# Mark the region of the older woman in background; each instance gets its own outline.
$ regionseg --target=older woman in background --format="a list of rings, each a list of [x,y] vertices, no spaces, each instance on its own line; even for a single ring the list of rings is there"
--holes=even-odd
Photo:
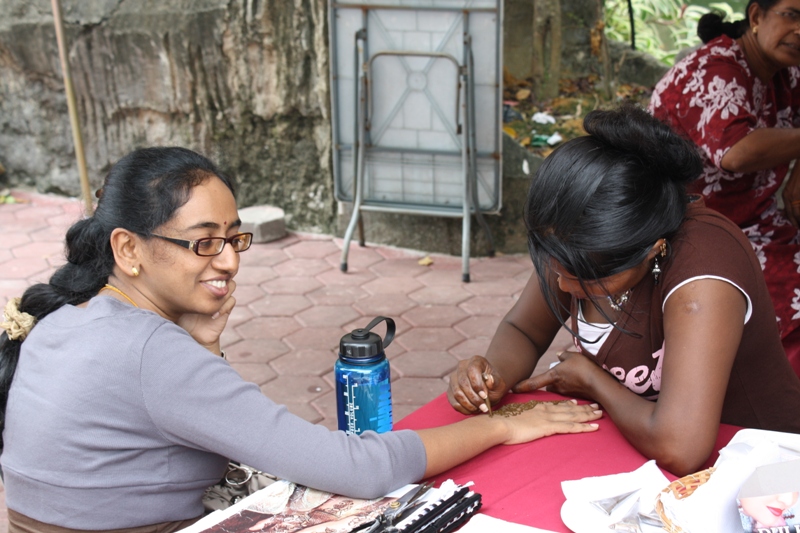
[[[789,173],[791,161],[800,157],[800,9],[800,0],[751,0],[747,6],[745,19],[726,23],[718,14],[707,14],[699,21],[698,34],[706,44],[676,64],[657,85],[650,103],[650,111],[699,147],[703,163],[703,172],[699,179],[689,185],[689,190],[703,195],[707,206],[719,211],[737,224],[748,237],[760,261],[776,312],[783,345],[795,372],[800,376],[800,232],[800,164]],[[784,210],[779,210],[777,193],[784,182],[783,198]]]

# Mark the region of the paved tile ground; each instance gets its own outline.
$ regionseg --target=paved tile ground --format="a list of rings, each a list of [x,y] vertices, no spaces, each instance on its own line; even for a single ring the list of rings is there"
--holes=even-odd
[[[445,391],[449,374],[460,360],[484,353],[499,322],[518,297],[533,268],[527,255],[510,255],[470,260],[471,283],[461,283],[461,257],[432,255],[429,267],[418,264],[426,253],[382,246],[352,244],[346,274],[339,270],[342,240],[331,236],[294,233],[276,242],[253,245],[242,257],[236,293],[237,305],[222,336],[223,346],[233,367],[247,380],[256,383],[264,393],[306,420],[336,429],[333,369],[340,336],[382,314],[396,321],[397,335],[386,351],[392,365],[392,400],[395,420],[399,420]],[[66,229],[82,215],[82,204],[74,199],[16,191],[13,195],[27,203],[0,204],[0,305],[23,292],[31,283],[46,281],[55,269],[64,262],[63,241]],[[536,371],[540,371],[556,358],[554,353],[571,345],[570,336],[562,330]],[[0,485],[0,533],[5,533],[7,524],[4,493]]]

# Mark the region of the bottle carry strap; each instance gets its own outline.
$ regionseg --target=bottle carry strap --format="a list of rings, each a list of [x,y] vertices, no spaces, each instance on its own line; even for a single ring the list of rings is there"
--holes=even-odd
[[[364,329],[367,333],[374,327],[382,321],[386,321],[387,329],[385,337],[383,340],[383,347],[384,349],[390,344],[394,337],[395,333],[395,321],[391,318],[382,316],[378,316],[371,321]]]

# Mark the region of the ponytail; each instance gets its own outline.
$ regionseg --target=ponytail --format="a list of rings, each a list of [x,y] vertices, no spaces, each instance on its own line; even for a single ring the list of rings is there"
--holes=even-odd
[[[750,9],[753,4],[757,4],[760,9],[765,12],[773,8],[780,0],[749,0],[745,8],[744,13],[745,18],[731,22],[726,22],[724,13],[717,12],[713,11],[702,16],[698,22],[697,34],[704,44],[721,35],[725,35],[733,39],[737,39],[745,34],[750,25],[749,17]]]
[[[724,21],[724,14],[716,12],[711,12],[702,16],[698,22],[697,33],[698,36],[704,44],[709,42],[717,37],[721,35],[725,35],[733,39],[737,39],[743,35],[749,26],[747,18],[732,22],[728,22]]]
[[[6,309],[6,321],[2,324],[5,330],[0,337],[0,450],[3,446],[2,432],[5,426],[5,412],[10,388],[18,362],[22,343],[32,327],[48,315],[67,304],[75,305],[85,302],[95,295],[106,282],[115,262],[107,239],[102,231],[98,231],[94,218],[80,220],[68,230],[66,239],[68,262],[53,274],[48,283],[39,283],[28,288],[21,298],[12,299]],[[14,322],[14,313],[25,318],[30,317],[30,324],[23,335],[17,335],[14,331],[15,326],[21,328],[19,321]]]

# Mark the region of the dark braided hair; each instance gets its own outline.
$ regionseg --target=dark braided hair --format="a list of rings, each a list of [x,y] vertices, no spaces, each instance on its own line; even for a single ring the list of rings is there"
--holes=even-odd
[[[170,220],[178,209],[189,200],[191,189],[211,176],[217,176],[234,193],[234,184],[208,159],[190,150],[177,147],[156,147],[136,150],[119,160],[111,169],[105,179],[94,216],[78,221],[66,233],[66,263],[53,274],[48,283],[40,283],[27,288],[20,300],[19,311],[30,314],[38,321],[65,305],[75,305],[85,302],[97,294],[106,283],[116,264],[110,244],[110,235],[115,228],[122,228],[149,238],[154,230]],[[0,336],[0,450],[2,446],[2,431],[5,425],[5,412],[9,391],[19,358],[22,341],[9,339],[5,331]]]

